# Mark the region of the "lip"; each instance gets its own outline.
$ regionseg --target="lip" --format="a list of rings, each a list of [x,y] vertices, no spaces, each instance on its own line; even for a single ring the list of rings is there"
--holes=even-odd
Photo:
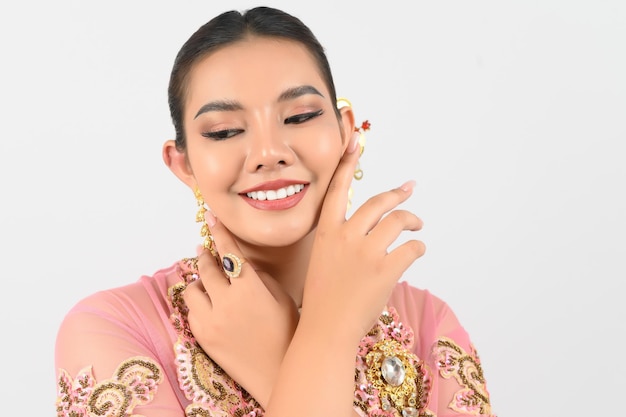
[[[298,182],[285,182],[281,180],[283,182],[277,181],[273,181],[270,183],[263,183],[262,185],[270,184],[271,186],[267,188],[253,188],[243,193],[240,193],[241,198],[254,208],[262,210],[285,210],[294,207],[303,199],[305,194],[308,190],[308,183]],[[285,187],[294,184],[305,184],[304,188],[299,192],[282,199],[272,200],[257,200],[247,197],[246,192],[271,190]],[[284,185],[277,186],[279,183]]]

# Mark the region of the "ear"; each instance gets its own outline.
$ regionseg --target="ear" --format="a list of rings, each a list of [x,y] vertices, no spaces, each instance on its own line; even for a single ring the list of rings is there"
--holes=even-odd
[[[193,190],[196,186],[196,182],[195,177],[188,162],[185,151],[181,151],[177,148],[174,140],[169,140],[164,143],[162,150],[162,156],[163,160],[170,170],[184,183]]]
[[[348,105],[343,105],[339,110],[341,117],[341,131],[343,143],[344,151],[347,147],[350,141],[355,130],[355,120],[353,111],[352,106]]]

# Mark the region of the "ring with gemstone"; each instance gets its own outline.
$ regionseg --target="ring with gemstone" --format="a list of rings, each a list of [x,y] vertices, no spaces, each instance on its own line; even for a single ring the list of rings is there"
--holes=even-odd
[[[224,271],[229,278],[238,278],[241,272],[242,264],[246,261],[231,253],[228,253],[223,256],[222,261],[222,266]]]

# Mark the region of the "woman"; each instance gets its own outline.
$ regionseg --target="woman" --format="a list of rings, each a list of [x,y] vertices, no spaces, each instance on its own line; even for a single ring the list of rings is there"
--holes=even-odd
[[[169,104],[177,138],[163,145],[163,159],[172,172],[194,192],[204,240],[197,257],[185,259],[131,285],[94,294],[78,303],[67,315],[58,333],[56,357],[58,376],[57,416],[107,415],[114,416],[348,416],[489,415],[491,411],[480,363],[467,335],[447,305],[427,292],[397,282],[409,266],[425,252],[419,240],[409,240],[388,251],[402,231],[418,231],[423,224],[417,215],[395,207],[411,196],[413,181],[371,198],[346,221],[349,187],[358,163],[360,134],[349,101],[337,100],[331,73],[323,49],[309,29],[297,19],[276,9],[259,7],[242,14],[230,11],[214,18],[192,35],[177,55],[170,79]]]

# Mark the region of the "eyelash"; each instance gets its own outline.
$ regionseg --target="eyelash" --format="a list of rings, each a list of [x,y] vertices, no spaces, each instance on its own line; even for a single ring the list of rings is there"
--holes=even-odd
[[[299,114],[286,118],[284,121],[285,124],[300,124],[319,116],[323,114],[323,110],[321,109],[313,112]]]
[[[212,132],[204,132],[200,135],[207,138],[218,141],[227,139],[245,131],[242,129],[228,129]]]
[[[225,140],[245,131],[242,129],[227,129],[213,132],[203,132],[201,136],[217,141]],[[311,112],[299,114],[286,118],[284,121],[285,124],[300,124],[317,117],[323,114],[323,110],[321,109],[314,112]]]

